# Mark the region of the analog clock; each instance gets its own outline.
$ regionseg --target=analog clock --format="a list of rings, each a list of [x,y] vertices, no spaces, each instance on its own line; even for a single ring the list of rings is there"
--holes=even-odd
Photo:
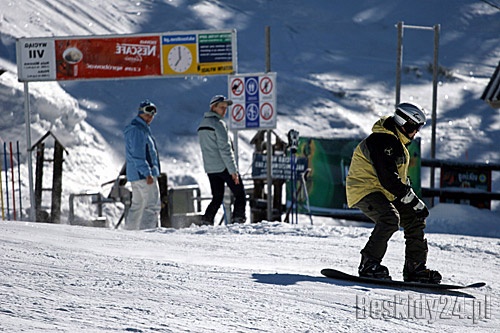
[[[172,70],[179,73],[183,73],[189,69],[192,63],[193,59],[191,51],[186,47],[182,45],[177,45],[170,50],[168,54],[168,63]]]

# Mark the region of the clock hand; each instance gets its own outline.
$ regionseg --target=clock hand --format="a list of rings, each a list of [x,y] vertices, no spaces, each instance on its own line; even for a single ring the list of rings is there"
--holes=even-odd
[[[179,46],[178,51],[178,57],[179,55],[177,62],[176,60],[175,66],[177,66],[181,60],[182,56],[181,49]]]

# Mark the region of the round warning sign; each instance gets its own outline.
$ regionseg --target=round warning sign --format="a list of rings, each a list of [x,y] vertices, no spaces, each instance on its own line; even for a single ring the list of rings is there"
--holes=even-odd
[[[261,108],[260,109],[260,116],[261,116],[263,120],[267,121],[271,119],[273,117],[274,111],[273,107],[271,103],[265,102],[267,103],[262,104]]]
[[[260,91],[265,95],[267,95],[271,93],[273,89],[273,81],[268,77],[263,77],[260,81]]]
[[[232,113],[231,111],[232,118],[235,122],[239,122],[243,120],[245,116],[245,109],[243,105],[239,104],[236,104],[232,106]]]
[[[244,92],[245,88],[245,86],[242,79],[240,78],[236,78],[232,80],[230,88],[233,95],[237,97],[238,96],[239,96]]]

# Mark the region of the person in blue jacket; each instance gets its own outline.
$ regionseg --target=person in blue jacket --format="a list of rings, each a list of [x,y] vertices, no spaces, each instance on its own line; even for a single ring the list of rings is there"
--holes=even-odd
[[[155,105],[150,100],[145,100],[140,103],[137,116],[125,127],[124,132],[126,151],[126,172],[127,180],[131,182],[132,190],[132,199],[131,206],[125,219],[125,229],[132,230],[149,229],[158,227],[158,223],[159,213],[161,209],[159,188],[156,180],[160,173],[160,165],[156,142],[151,132],[150,125],[158,111]]]
[[[242,180],[239,174],[234,155],[233,146],[228,134],[228,129],[224,119],[228,107],[233,102],[220,95],[215,95],[209,102],[210,111],[206,112],[198,128],[198,134],[202,155],[204,165],[204,169],[208,176],[210,183],[212,195],[212,199],[205,212],[202,218],[202,224],[213,225],[214,218],[223,201],[225,185],[226,183],[234,195],[234,208],[231,220],[232,223],[244,223],[246,220],[245,212],[246,202],[246,196]]]

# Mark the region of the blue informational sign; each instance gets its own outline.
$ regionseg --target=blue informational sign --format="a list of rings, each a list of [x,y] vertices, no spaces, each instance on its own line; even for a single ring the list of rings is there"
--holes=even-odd
[[[249,128],[258,128],[259,126],[259,108],[258,104],[254,103],[247,103],[246,108],[246,127]]]
[[[258,77],[251,76],[245,78],[245,93],[246,115],[246,128],[258,128],[259,126],[259,81]]]
[[[282,156],[272,155],[272,179],[283,179],[287,180],[291,179],[292,173],[292,167],[291,160],[290,156]],[[258,153],[255,153],[253,157],[252,168],[252,178],[257,179],[265,179],[267,176],[267,155]],[[295,164],[293,167],[299,177],[308,167],[308,159],[304,157],[300,157],[295,159]]]
[[[259,84],[258,77],[246,77],[245,80],[245,101],[248,103],[254,103],[259,101]]]

